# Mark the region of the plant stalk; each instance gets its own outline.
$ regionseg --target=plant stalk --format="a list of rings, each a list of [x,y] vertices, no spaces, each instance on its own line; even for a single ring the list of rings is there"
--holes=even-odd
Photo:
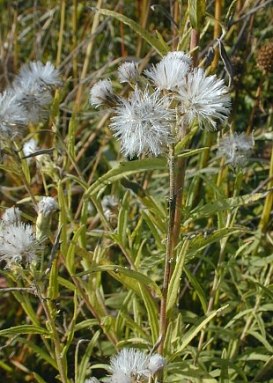
[[[167,309],[167,298],[169,282],[171,277],[172,269],[172,265],[174,254],[174,238],[173,233],[176,204],[175,181],[175,149],[173,143],[169,148],[169,162],[168,160],[169,168],[169,209],[168,224],[167,237],[166,250],[164,270],[164,274],[162,290],[162,297],[160,311],[160,333],[161,339],[158,350],[162,355],[164,351],[164,344],[168,323],[166,311]]]

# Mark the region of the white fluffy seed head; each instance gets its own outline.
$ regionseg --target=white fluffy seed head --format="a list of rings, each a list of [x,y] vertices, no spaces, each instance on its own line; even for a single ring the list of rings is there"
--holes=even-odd
[[[6,261],[6,267],[9,268],[16,264],[27,265],[36,260],[36,253],[39,248],[39,244],[37,242],[31,226],[20,222],[7,225],[1,225],[0,232],[0,259]]]
[[[39,201],[38,206],[38,214],[43,214],[41,215],[47,216],[58,210],[58,204],[54,198],[53,197],[49,197],[45,196]]]
[[[109,381],[111,383],[132,383],[132,377],[130,375],[126,374],[123,372],[115,372],[111,377]]]
[[[51,62],[44,64],[39,61],[34,61],[24,65],[21,69],[19,73],[14,82],[15,86],[20,86],[24,89],[25,86],[29,87],[34,84],[38,84],[42,90],[43,87],[48,88],[54,88],[59,87],[62,83],[59,71],[55,68]]]
[[[27,114],[25,109],[20,103],[17,98],[16,93],[11,90],[8,90],[0,94],[0,134],[1,138],[12,138],[17,135],[21,133],[22,127],[26,126],[28,122]]]
[[[125,155],[130,157],[139,156],[143,154],[149,153],[156,156],[165,151],[167,145],[171,143],[173,139],[172,134],[172,125],[174,121],[174,112],[170,107],[171,100],[168,97],[160,95],[159,91],[150,94],[147,89],[143,92],[136,88],[128,100],[122,100],[116,110],[116,115],[112,117],[110,126],[121,143],[121,150]]]
[[[43,88],[37,83],[32,83],[28,84],[27,82],[19,86],[15,86],[14,91],[16,95],[18,103],[24,107],[27,113],[28,122],[35,124],[43,121],[48,118],[49,114],[49,106],[52,101],[52,95],[49,89]]]
[[[84,383],[100,383],[98,379],[94,377],[88,379],[86,379]]]
[[[129,377],[146,376],[149,372],[147,368],[148,362],[148,358],[146,354],[136,349],[132,348],[125,348],[120,351],[117,355],[111,358],[110,363],[110,369],[114,377],[120,376],[124,375],[124,383],[126,382],[126,376]],[[128,383],[131,381],[129,379]]]
[[[154,354],[149,358],[148,367],[148,368],[152,375],[153,375],[159,371],[160,370],[164,368],[166,362],[165,358],[164,358],[159,354]]]
[[[121,83],[131,83],[136,82],[139,78],[139,73],[137,63],[133,62],[124,62],[118,69],[118,78]]]
[[[229,114],[231,104],[228,89],[224,84],[223,80],[218,80],[216,76],[206,76],[202,68],[196,68],[188,74],[179,88],[179,94],[178,99],[181,105],[182,120],[182,124],[188,126],[196,119],[201,126],[208,129],[215,129],[218,122],[222,122],[226,120]]]
[[[167,60],[174,59],[178,59],[182,61],[190,66],[192,65],[192,58],[187,54],[183,51],[171,51],[173,52],[168,52],[166,56],[165,56]]]
[[[243,133],[239,135],[236,133],[227,137],[222,138],[219,143],[218,154],[220,156],[224,156],[226,160],[226,163],[230,164],[235,167],[242,167],[246,164],[254,146],[254,141],[253,136],[249,136]]]
[[[157,354],[152,355],[148,356],[143,352],[133,348],[125,348],[119,352],[116,356],[112,357],[110,363],[110,370],[112,374],[110,380],[111,383],[132,383],[138,381],[145,381],[156,374],[160,370],[165,367],[165,359],[161,355]]]
[[[172,90],[176,90],[179,85],[183,82],[186,75],[190,69],[191,61],[190,57],[183,52],[169,52],[158,64],[154,65],[149,69],[145,70],[146,76],[150,78],[153,82],[157,88],[161,89]]]
[[[19,208],[15,207],[11,207],[11,208],[6,209],[1,218],[5,225],[15,224],[20,222],[21,220],[21,212]]]
[[[91,88],[90,93],[89,101],[91,105],[93,105],[97,107],[103,105],[108,105],[112,106],[114,103],[116,98],[113,92],[112,82],[109,80],[100,80]]]

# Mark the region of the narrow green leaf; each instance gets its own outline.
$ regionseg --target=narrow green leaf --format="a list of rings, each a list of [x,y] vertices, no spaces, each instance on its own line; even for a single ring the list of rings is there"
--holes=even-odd
[[[145,288],[145,287],[140,285],[139,287],[140,287],[142,298],[145,305],[146,309],[148,315],[149,325],[151,329],[152,339],[152,343],[155,344],[158,339],[159,333],[158,311],[154,300]]]
[[[19,339],[21,343],[25,344],[37,354],[37,356],[45,361],[57,370],[58,369],[56,361],[40,347],[36,344],[31,341],[28,340],[20,337]]]
[[[65,258],[66,266],[70,274],[74,274],[75,264],[74,259],[75,261],[75,251],[78,240],[84,230],[86,230],[86,227],[84,226],[80,226],[76,231],[74,234],[74,235],[68,248],[67,254]]]
[[[242,196],[216,200],[205,205],[206,206],[198,207],[197,211],[192,212],[190,217],[190,221],[203,217],[210,216],[225,210],[229,210],[237,207],[246,206],[250,204],[254,203],[266,197],[268,192],[263,193],[247,194]]]
[[[105,9],[97,9],[96,11],[100,14],[105,16],[109,16],[114,18],[118,20],[124,24],[129,26],[129,27],[146,41],[148,42],[152,48],[153,48],[162,56],[167,53],[169,49],[168,45],[164,42],[162,38],[159,39],[150,34],[147,30],[143,28],[137,23],[131,19],[117,12]]]
[[[225,237],[232,234],[241,233],[246,230],[244,227],[232,227],[228,228],[224,228],[217,230],[213,231],[210,235],[206,231],[202,231],[199,233],[189,233],[185,236],[190,239],[190,247],[188,255],[196,254],[196,251],[200,250],[208,245],[219,241]]]
[[[127,230],[128,224],[129,204],[129,192],[126,192],[123,198],[119,212],[118,219],[117,233],[119,238],[119,241],[124,245],[122,246],[126,246],[127,240]]]
[[[189,241],[185,241],[179,252],[177,257],[175,266],[170,282],[168,289],[167,302],[167,314],[169,315],[170,310],[173,308],[176,303],[181,283],[180,284],[180,279],[182,274],[186,253],[189,245]]]
[[[100,335],[100,331],[97,331],[94,335],[92,339],[89,343],[86,349],[79,366],[77,370],[79,373],[75,380],[78,383],[84,383],[87,374],[87,370],[89,363],[90,357],[94,347],[96,346]]]
[[[192,28],[196,29],[197,30],[201,30],[205,19],[206,9],[206,0],[189,0],[189,15],[190,21]]]
[[[166,169],[167,163],[166,158],[147,158],[142,160],[138,160],[125,162],[121,162],[118,166],[113,168],[101,177],[89,187],[85,193],[85,197],[87,198],[91,196],[97,196],[98,193],[103,191],[106,187],[108,185],[114,182],[119,180],[125,176],[131,175],[140,172],[151,170],[159,170]]]
[[[171,359],[175,359],[178,355],[184,351],[184,350],[194,338],[211,320],[218,314],[227,308],[230,305],[226,305],[221,308],[212,312],[204,319],[201,318],[198,322],[200,322],[200,323],[190,329],[187,333],[183,335],[183,339],[182,344],[178,348],[176,352],[171,358]]]
[[[40,375],[35,372],[32,372],[32,374],[38,383],[47,383]]]
[[[57,298],[59,294],[58,283],[58,272],[57,259],[55,259],[52,264],[50,272],[49,281],[48,294],[48,298],[52,300],[53,298],[53,300]]]
[[[49,335],[49,333],[47,330],[37,326],[31,325],[21,325],[19,326],[11,327],[9,328],[0,330],[0,336],[11,336],[20,334],[34,334]]]
[[[207,310],[207,302],[206,295],[204,291],[198,281],[188,269],[187,267],[184,267],[184,270],[187,277],[191,285],[193,286],[196,293],[197,294],[201,304],[204,314]]]
[[[75,332],[86,328],[90,328],[90,330],[93,326],[97,326],[99,324],[97,319],[87,319],[81,322],[76,324],[75,328]]]
[[[159,287],[155,282],[145,275],[137,271],[126,268],[121,266],[115,265],[104,265],[102,266],[97,266],[93,268],[91,269],[93,270],[87,270],[78,274],[77,275],[77,276],[81,276],[86,275],[97,272],[109,271],[115,273],[115,275],[121,274],[131,279],[135,280],[145,287],[149,287],[154,290],[158,297],[161,297],[161,291]]]

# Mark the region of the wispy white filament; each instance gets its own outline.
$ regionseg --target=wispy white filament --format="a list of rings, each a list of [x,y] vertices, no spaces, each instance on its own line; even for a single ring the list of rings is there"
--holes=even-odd
[[[170,99],[165,96],[161,96],[159,91],[150,94],[147,89],[143,92],[136,88],[128,100],[123,99],[120,104],[116,109],[116,115],[112,117],[110,126],[121,143],[121,150],[125,155],[130,157],[139,156],[143,153],[149,153],[157,156],[165,150],[167,144],[172,143],[172,124],[174,120],[174,112],[170,107]]]

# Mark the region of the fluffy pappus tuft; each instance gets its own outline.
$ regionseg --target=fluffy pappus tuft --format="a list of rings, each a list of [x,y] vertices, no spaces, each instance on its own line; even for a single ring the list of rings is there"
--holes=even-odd
[[[170,107],[171,100],[165,96],[161,96],[159,91],[150,94],[147,89],[143,92],[136,88],[128,100],[122,100],[116,110],[116,115],[112,117],[110,126],[121,143],[121,150],[125,155],[130,157],[139,156],[143,154],[149,153],[156,156],[165,151],[167,145],[173,141],[172,132],[172,125],[175,117],[174,112]]]
[[[23,65],[19,72],[19,73],[14,82],[15,85],[24,88],[25,84],[29,86],[34,83],[38,84],[42,89],[42,87],[51,88],[55,88],[61,86],[62,84],[59,71],[55,68],[51,62],[47,61],[46,65],[39,61],[34,61],[27,64]]]
[[[27,265],[36,260],[36,253],[40,247],[39,243],[36,240],[34,232],[33,234],[32,226],[20,222],[7,225],[3,225],[0,229],[0,260],[4,260],[6,263],[6,267],[10,268],[14,265],[18,264],[23,265]]]
[[[138,67],[137,63],[133,62],[124,62],[118,69],[118,78],[121,83],[130,83],[135,82],[139,79],[140,73],[139,75]]]
[[[158,64],[154,65],[149,69],[145,70],[145,75],[152,80],[156,87],[160,89],[175,90],[183,81],[186,75],[190,69],[191,61],[190,57],[183,52],[177,52],[169,52]]]
[[[100,80],[91,88],[90,93],[89,101],[91,105],[98,107],[103,105],[107,105],[111,106],[115,105],[116,99],[116,97],[113,92],[112,82],[109,80]]]
[[[38,206],[38,214],[41,214],[47,216],[58,210],[58,204],[54,198],[52,197],[45,196],[39,201]]]
[[[27,125],[28,121],[27,113],[25,108],[18,102],[17,95],[12,90],[8,90],[3,92],[0,96],[0,136],[3,138],[11,138],[21,133],[20,129],[21,129]]]
[[[1,218],[5,225],[13,224],[18,223],[21,221],[21,212],[19,208],[15,207],[11,207],[11,208],[6,209]]]
[[[178,98],[181,104],[182,124],[189,125],[196,119],[201,126],[208,129],[212,128],[216,128],[217,121],[222,122],[226,120],[230,112],[230,108],[231,104],[228,89],[224,84],[224,80],[218,80],[216,76],[206,76],[204,70],[200,68],[196,68],[188,74],[184,81],[179,88],[178,92],[179,94]]]
[[[247,162],[252,151],[254,147],[254,141],[253,136],[249,136],[244,133],[240,134],[240,135],[236,133],[227,137],[222,138],[219,143],[218,156],[224,156],[226,159],[226,163],[231,165],[235,167],[240,167],[244,166]]]

